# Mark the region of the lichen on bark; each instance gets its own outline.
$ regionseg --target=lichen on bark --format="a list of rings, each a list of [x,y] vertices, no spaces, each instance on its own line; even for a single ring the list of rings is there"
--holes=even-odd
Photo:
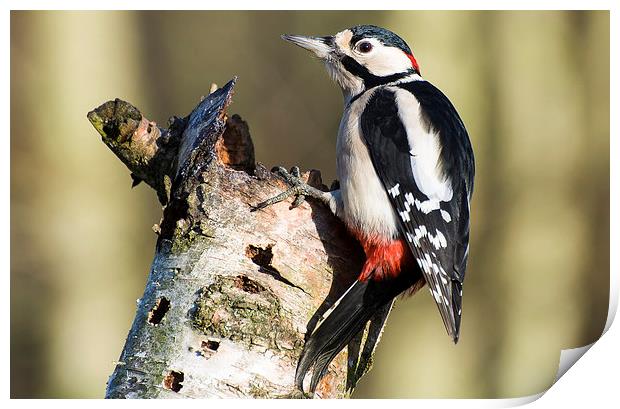
[[[238,275],[233,277],[220,277],[212,284],[201,289],[197,299],[192,317],[192,324],[207,336],[214,336],[242,343],[249,348],[257,348],[262,351],[270,350],[285,355],[290,359],[294,359],[299,356],[303,343],[303,335],[295,329],[288,315],[281,305],[279,298],[268,288],[244,275]]]

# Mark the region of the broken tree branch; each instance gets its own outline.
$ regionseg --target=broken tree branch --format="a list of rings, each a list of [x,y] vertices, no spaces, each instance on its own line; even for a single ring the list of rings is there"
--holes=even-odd
[[[231,101],[235,79],[203,99],[186,118],[172,118],[167,129],[160,128],[128,103],[117,99],[103,104],[88,114],[88,119],[102,136],[103,141],[130,170],[135,183],[143,181],[153,188],[164,206],[155,256],[143,296],[138,303],[136,314],[119,361],[108,382],[106,398],[202,397],[246,397],[265,398],[297,396],[293,384],[295,368],[306,334],[355,279],[363,261],[362,250],[329,210],[316,203],[307,203],[290,211],[288,203],[280,203],[259,212],[250,212],[251,206],[286,189],[284,183],[254,160],[254,151],[247,124],[238,116],[227,117],[226,110]],[[367,371],[389,310],[388,307],[375,316],[367,331],[352,341],[348,349],[337,356],[317,390],[315,397],[334,398],[349,396],[361,376]],[[304,175],[314,187],[324,188],[318,170]]]

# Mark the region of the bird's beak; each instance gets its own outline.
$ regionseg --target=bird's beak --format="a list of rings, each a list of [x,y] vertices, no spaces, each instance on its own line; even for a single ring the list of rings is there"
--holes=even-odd
[[[334,36],[318,37],[291,35],[282,35],[281,38],[300,47],[313,52],[318,58],[324,59],[334,52]]]

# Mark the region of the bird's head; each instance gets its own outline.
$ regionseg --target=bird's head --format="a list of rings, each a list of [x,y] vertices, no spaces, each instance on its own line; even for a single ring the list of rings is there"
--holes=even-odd
[[[341,87],[346,98],[350,98],[371,87],[395,81],[406,77],[420,74],[419,67],[408,45],[396,34],[386,29],[370,25],[359,25],[340,32],[333,36],[317,37],[294,35],[283,35],[282,38],[312,52],[319,58],[323,60],[330,75]]]

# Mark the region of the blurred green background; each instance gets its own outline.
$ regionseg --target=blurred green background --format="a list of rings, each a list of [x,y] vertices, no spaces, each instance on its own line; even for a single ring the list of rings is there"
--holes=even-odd
[[[588,344],[599,337],[607,315],[609,283],[609,12],[402,12],[11,12],[11,397],[103,397],[107,379],[122,348],[151,264],[156,237],[151,228],[161,215],[155,194],[142,184],[131,191],[129,173],[107,148],[85,118],[87,111],[116,96],[137,105],[150,119],[164,125],[171,114],[186,115],[214,82],[221,85],[234,75],[240,76],[231,110],[249,122],[259,162],[321,169],[327,182],[335,176],[335,138],[342,109],[341,92],[330,82],[320,63],[278,37],[283,33],[326,35],[362,23],[384,26],[400,34],[413,49],[424,76],[449,95],[469,129],[477,160],[470,259],[464,297],[462,336],[457,348],[448,339],[432,299],[423,295],[399,302],[389,321],[372,369],[356,391],[354,397],[516,397],[540,392],[551,384],[556,372],[560,350]]]

